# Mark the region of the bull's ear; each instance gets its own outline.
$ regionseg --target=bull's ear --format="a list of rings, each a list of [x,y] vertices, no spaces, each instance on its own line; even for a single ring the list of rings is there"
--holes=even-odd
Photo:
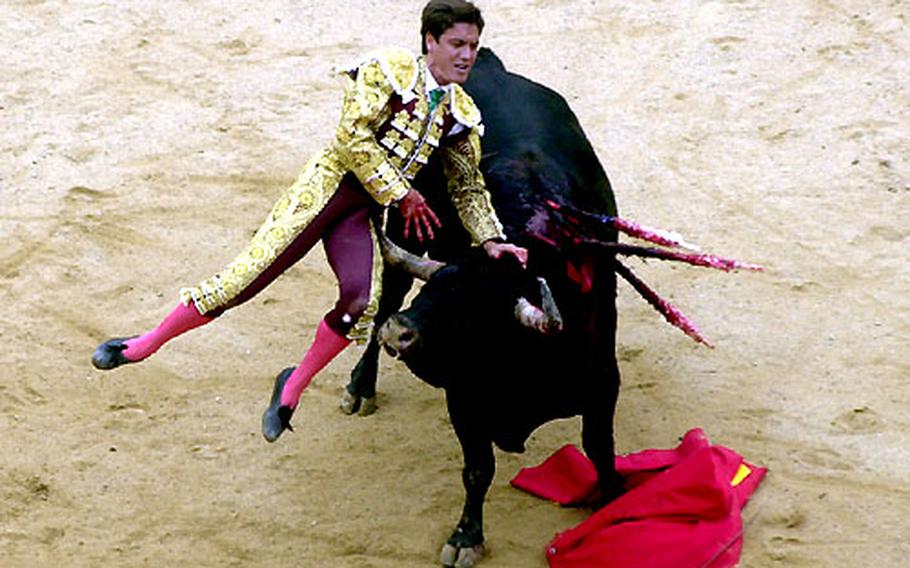
[[[446,265],[441,262],[422,258],[408,252],[395,244],[383,233],[379,231],[379,236],[380,246],[384,260],[390,265],[396,267],[417,278],[426,281],[437,271]]]
[[[515,315],[517,320],[524,325],[548,335],[562,331],[563,325],[562,318],[545,278],[538,277],[542,302],[542,308],[532,305],[524,296],[518,299],[515,309]]]

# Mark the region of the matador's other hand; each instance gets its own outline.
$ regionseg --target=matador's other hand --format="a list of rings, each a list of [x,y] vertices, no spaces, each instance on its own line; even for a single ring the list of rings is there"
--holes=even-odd
[[[416,233],[417,237],[421,243],[424,239],[424,233],[430,240],[434,239],[433,225],[439,229],[442,225],[438,218],[426,202],[423,196],[416,190],[411,188],[405,196],[398,201],[398,207],[404,220],[404,227],[403,236],[408,239],[412,226]]]
[[[488,240],[482,244],[484,249],[491,258],[498,259],[504,254],[508,254],[514,256],[519,262],[523,268],[527,268],[528,250],[524,248],[510,243],[500,242],[493,240]]]

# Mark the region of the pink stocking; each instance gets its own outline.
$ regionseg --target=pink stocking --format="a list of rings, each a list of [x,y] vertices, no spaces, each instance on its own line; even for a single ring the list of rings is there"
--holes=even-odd
[[[162,345],[171,339],[188,331],[212,321],[213,317],[200,314],[192,303],[188,305],[180,303],[172,311],[159,325],[156,329],[140,336],[123,342],[128,346],[123,352],[124,356],[131,361],[140,361],[155,353]]]
[[[322,320],[317,329],[315,339],[300,364],[294,370],[284,386],[281,396],[281,405],[296,408],[302,392],[309,384],[314,376],[350,344],[350,340],[345,337],[339,335]]]

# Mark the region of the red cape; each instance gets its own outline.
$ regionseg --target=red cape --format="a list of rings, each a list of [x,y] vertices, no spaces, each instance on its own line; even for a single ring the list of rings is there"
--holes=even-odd
[[[616,470],[625,478],[627,492],[593,514],[578,526],[557,535],[547,548],[547,557],[551,568],[633,567],[638,568],[725,568],[737,565],[742,547],[742,510],[768,470],[748,463],[737,453],[723,446],[711,445],[701,429],[693,429],[686,434],[677,448],[669,450],[648,450],[616,458]],[[576,447],[569,445],[561,449],[539,466],[522,469],[512,482],[518,488],[565,505],[584,503],[597,493],[597,475],[593,465]]]

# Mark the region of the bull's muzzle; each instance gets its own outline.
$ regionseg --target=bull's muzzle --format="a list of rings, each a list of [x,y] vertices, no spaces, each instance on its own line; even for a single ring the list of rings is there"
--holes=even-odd
[[[410,325],[406,318],[400,314],[393,314],[380,328],[377,335],[377,339],[379,343],[391,357],[402,358],[407,357],[419,343],[419,335],[412,325]]]

